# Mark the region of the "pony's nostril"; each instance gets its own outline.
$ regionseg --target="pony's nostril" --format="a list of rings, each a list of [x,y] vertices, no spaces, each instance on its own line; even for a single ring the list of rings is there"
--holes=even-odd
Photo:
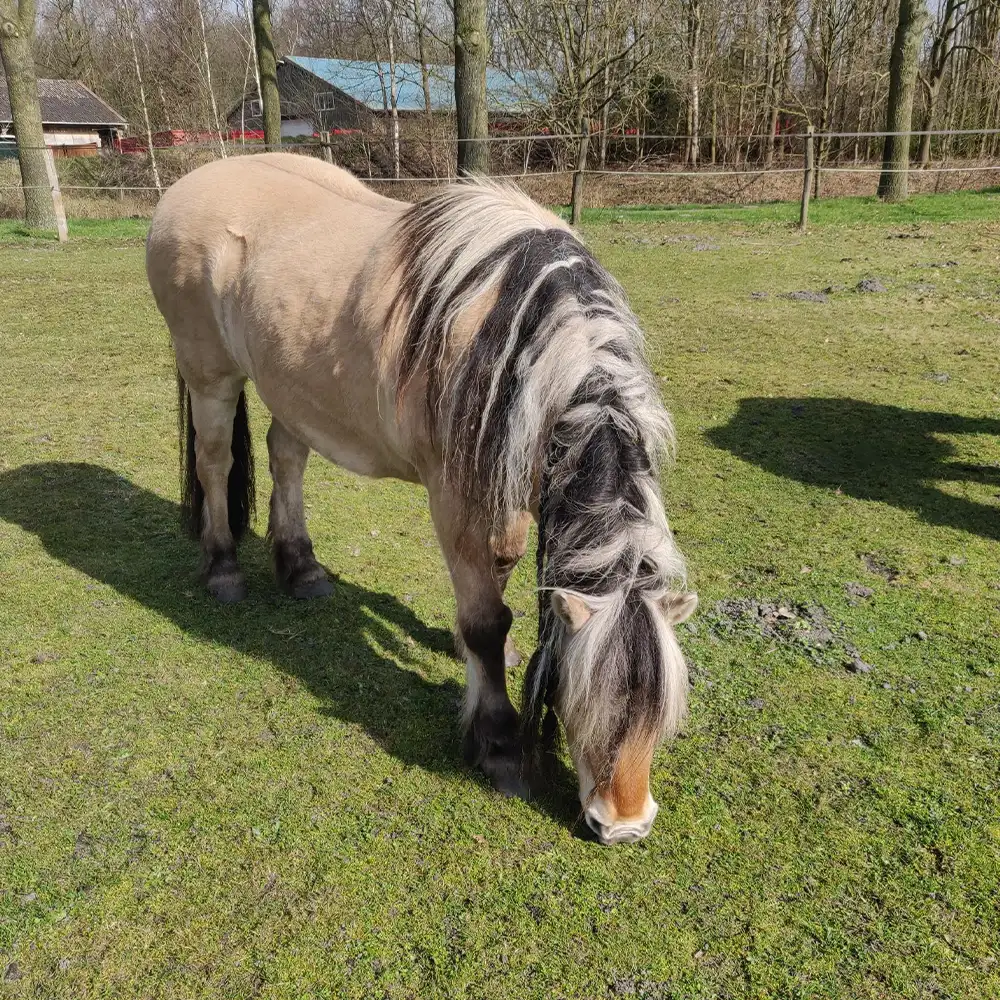
[[[592,831],[602,842],[606,842],[607,836],[607,831],[605,825],[593,814],[589,810],[585,814],[585,820],[588,826]]]

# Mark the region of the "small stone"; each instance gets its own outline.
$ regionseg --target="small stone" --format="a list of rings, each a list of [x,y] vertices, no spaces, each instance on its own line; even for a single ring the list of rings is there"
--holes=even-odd
[[[921,641],[928,641],[928,635],[924,630],[920,630],[915,633],[916,638]]]
[[[11,962],[6,968],[4,975],[4,982],[15,982],[20,980],[22,976],[19,966],[17,962]]]
[[[891,684],[888,682],[884,682],[881,687],[885,690],[891,690],[892,688]]]
[[[696,244],[693,248],[694,251],[716,251],[720,249],[719,245],[706,242]]]
[[[33,891],[23,895],[19,898],[19,902],[23,905],[29,905],[37,900],[37,893]]]
[[[846,666],[848,670],[853,673],[866,674],[873,671],[874,667],[862,659],[858,656],[853,656]]]
[[[63,972],[67,971],[70,967],[70,960],[67,958],[63,958],[59,960],[58,965],[59,970]]]
[[[961,556],[951,555],[948,560],[949,564],[953,566],[961,566],[966,564],[967,560]]]
[[[941,384],[947,383],[950,379],[950,375],[948,373],[940,372],[929,372],[924,375],[925,379]]]
[[[970,685],[965,685],[963,688],[964,693],[969,694],[973,693],[973,689]]]
[[[361,551],[360,547],[354,546],[356,547],[351,548],[350,552],[353,557],[358,557],[361,555]]]
[[[370,532],[371,537],[375,538],[379,538],[380,533],[379,529],[372,529]]]
[[[758,697],[747,700],[747,706],[756,710],[762,710],[765,706],[765,699]]]
[[[58,661],[60,658],[58,654],[46,651],[35,654],[31,659],[31,663],[36,664],[41,664]]]
[[[752,300],[761,301],[765,300],[769,298],[769,293],[765,291],[753,291],[750,296]]]
[[[873,588],[868,587],[856,582],[850,581],[845,584],[845,590],[848,596],[863,599],[867,599],[873,596],[874,592]]]

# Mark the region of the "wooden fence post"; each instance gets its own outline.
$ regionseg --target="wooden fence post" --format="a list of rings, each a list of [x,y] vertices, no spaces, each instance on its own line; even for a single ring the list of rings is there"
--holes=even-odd
[[[62,198],[52,148],[46,148],[44,153],[47,175],[54,207],[59,241],[65,243],[68,239],[68,232],[64,204]]]
[[[329,131],[321,131],[320,136],[323,159],[330,164],[334,164],[331,144],[331,135]]]
[[[807,232],[809,205],[814,173],[814,127],[810,125],[807,130],[805,141],[804,172],[799,227],[802,232]]]

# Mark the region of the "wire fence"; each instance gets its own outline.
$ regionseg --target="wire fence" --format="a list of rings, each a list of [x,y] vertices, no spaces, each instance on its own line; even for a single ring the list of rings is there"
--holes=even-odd
[[[758,134],[719,134],[703,137],[611,131],[490,135],[487,139],[489,166],[486,178],[516,183],[537,199],[550,204],[569,204],[574,189],[588,208],[612,208],[626,205],[717,204],[743,205],[763,201],[787,201],[808,198],[874,194],[881,168],[881,141],[888,136],[939,140],[930,160],[887,171],[908,174],[910,189],[916,193],[979,189],[1000,184],[1000,128],[915,130],[903,132],[785,132],[772,136]],[[163,190],[185,173],[212,160],[262,151],[263,142],[246,134],[170,133],[129,140],[129,148],[108,146],[78,156],[72,147],[53,147],[56,177],[70,217],[149,216]],[[281,149],[338,163],[376,189],[407,201],[455,178],[456,137],[421,133],[421,123],[405,122],[396,136],[392,129],[325,134],[283,140]],[[15,146],[0,139],[0,216],[18,217],[24,210]],[[576,167],[583,138],[588,140],[589,151],[584,169]]]

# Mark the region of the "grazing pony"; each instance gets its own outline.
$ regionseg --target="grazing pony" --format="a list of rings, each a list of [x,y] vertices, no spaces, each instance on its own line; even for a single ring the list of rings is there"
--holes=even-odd
[[[457,600],[457,644],[468,666],[464,718],[467,756],[505,793],[519,792],[525,768],[563,724],[577,773],[586,822],[605,844],[645,837],[658,809],[649,792],[650,758],[664,734],[674,732],[684,712],[687,676],[673,627],[693,612],[698,598],[681,590],[685,566],[670,534],[658,487],[658,471],[673,436],[642,351],[642,336],[620,288],[562,221],[515,190],[481,183],[455,184],[413,206],[381,197],[341,170],[302,155],[268,154],[216,161],[185,176],[164,195],[154,216],[147,243],[148,280],[172,336],[180,390],[185,510],[201,540],[206,586],[221,601],[237,601],[247,593],[235,547],[253,512],[253,475],[244,386],[250,378],[272,416],[267,442],[273,487],[268,528],[278,583],[297,598],[324,595],[332,589],[306,531],[301,490],[309,450],[359,474],[423,483]],[[539,644],[527,671],[521,723],[505,689],[512,614],[502,600],[507,579],[524,552],[531,517],[538,521]]]

